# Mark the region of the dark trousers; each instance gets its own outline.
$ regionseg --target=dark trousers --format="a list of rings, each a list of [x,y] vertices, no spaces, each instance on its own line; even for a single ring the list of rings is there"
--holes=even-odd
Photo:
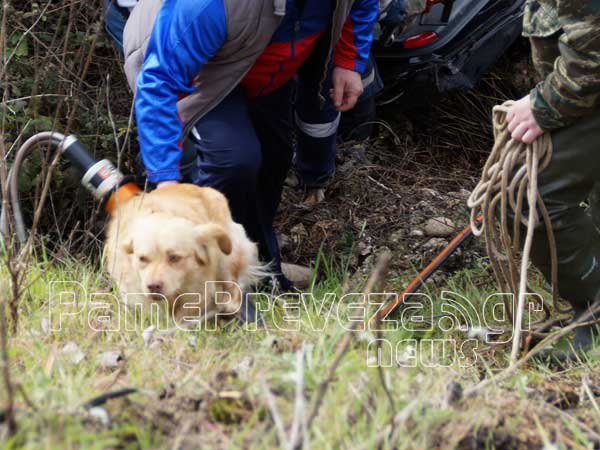
[[[558,257],[558,286],[561,296],[567,300],[578,310],[584,309],[597,298],[600,291],[600,205],[598,194],[598,184],[600,180],[600,115],[596,114],[580,119],[573,125],[552,132],[553,156],[550,164],[538,177],[538,188],[550,215],[556,242]],[[541,224],[535,231],[532,252],[532,261],[544,274],[547,280],[550,280],[550,255],[547,243],[547,232]],[[581,204],[590,200],[590,208],[586,212]]]
[[[305,83],[300,77],[297,84],[297,90],[294,101],[294,107],[297,143],[295,154],[294,169],[306,188],[319,188],[328,185],[334,175],[336,154],[336,141],[341,115],[335,108],[330,99],[329,91],[332,84],[330,76],[326,81],[321,92],[316,89],[313,84]],[[325,100],[322,105],[319,97]]]
[[[371,55],[367,68],[362,76],[364,90],[356,105],[353,109],[342,114],[340,119],[332,105],[327,105],[322,111],[314,100],[318,93],[314,92],[310,95],[301,89],[296,100],[298,113],[298,140],[299,144],[295,158],[294,169],[299,179],[306,188],[322,188],[327,186],[335,171],[336,145],[328,138],[324,140],[310,128],[303,127],[303,121],[319,122],[325,126],[335,120],[337,127],[337,138],[341,141],[364,140],[370,137],[373,127],[373,122],[376,118],[375,97],[384,87],[374,59]],[[324,98],[329,98],[330,80],[321,94]],[[314,148],[319,148],[319,151],[309,151]]]
[[[363,86],[364,90],[355,107],[351,110],[343,113],[338,134],[338,139],[345,142],[355,140],[361,141],[369,138],[373,131],[373,126],[376,119],[376,96],[383,88],[383,82],[379,74],[376,62],[371,54],[366,70],[362,76]]]
[[[331,112],[329,108],[313,110],[305,101],[295,112],[293,102],[295,87],[292,81],[272,93],[249,99],[239,86],[216,107],[197,122],[186,143],[186,147],[195,147],[197,154],[195,165],[184,172],[184,180],[202,186],[212,187],[224,193],[228,200],[234,220],[244,226],[250,238],[258,243],[261,259],[266,262],[272,262],[275,273],[281,273],[281,260],[273,223],[280,202],[284,181],[291,166],[294,150],[294,140],[295,114],[318,129],[325,129],[318,121]],[[299,140],[299,146],[305,158],[312,159],[313,155],[335,144],[336,129],[331,135],[318,137],[316,142],[309,136]],[[281,276],[280,280],[284,285],[288,282]]]

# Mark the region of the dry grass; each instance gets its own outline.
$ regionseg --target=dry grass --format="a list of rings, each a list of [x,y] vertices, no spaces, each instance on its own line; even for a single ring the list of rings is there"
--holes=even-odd
[[[16,401],[19,434],[5,442],[5,448],[285,448],[277,423],[288,441],[298,417],[308,419],[313,403],[324,393],[314,421],[302,435],[305,448],[389,448],[405,449],[536,448],[552,443],[559,448],[588,448],[598,444],[597,433],[600,417],[594,405],[600,392],[599,364],[590,360],[555,372],[537,363],[530,363],[505,380],[488,386],[470,398],[460,394],[502,367],[508,359],[505,350],[471,342],[467,367],[424,347],[417,353],[422,360],[413,367],[382,367],[383,376],[395,408],[391,407],[376,368],[368,366],[375,354],[371,334],[355,332],[344,353],[342,340],[349,334],[335,318],[336,305],[326,301],[323,307],[335,307],[329,320],[314,302],[301,310],[293,331],[281,330],[282,306],[265,315],[267,329],[249,332],[238,326],[225,326],[216,331],[182,331],[143,337],[141,330],[151,325],[148,319],[135,331],[110,331],[117,322],[116,310],[65,316],[61,331],[48,330],[49,311],[58,312],[49,288],[51,281],[77,280],[91,292],[110,292],[111,287],[101,275],[73,260],[60,267],[37,264],[31,267],[32,282],[27,292],[28,302],[21,305],[22,322],[16,337],[10,341],[11,369],[19,385]],[[398,347],[397,357],[406,352],[407,339],[444,338],[467,342],[467,335],[455,328],[445,333],[436,328],[432,333],[383,330],[382,336]],[[446,287],[460,289],[477,303],[488,294],[479,289],[464,274],[454,276]],[[127,387],[137,388],[137,393],[106,402],[94,410],[86,409],[85,402],[99,395]],[[327,291],[341,293],[341,279],[332,277],[322,281],[313,291],[317,300]],[[118,351],[124,360],[108,368],[98,361],[99,353]],[[299,354],[303,371],[301,396],[307,406],[298,409]],[[319,387],[323,380],[330,380],[323,391]],[[390,351],[384,345],[384,362]],[[86,297],[78,296],[81,307]],[[265,394],[264,383],[273,397]],[[341,317],[349,312],[342,306]],[[394,428],[388,428],[394,416]]]

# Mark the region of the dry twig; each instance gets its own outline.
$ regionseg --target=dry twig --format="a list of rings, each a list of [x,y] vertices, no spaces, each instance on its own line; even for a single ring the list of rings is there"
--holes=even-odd
[[[274,397],[266,381],[264,376],[260,376],[260,382],[261,388],[271,416],[275,425],[277,433],[279,443],[281,448],[288,448],[284,424],[279,413]]]
[[[305,429],[304,425],[306,422],[305,406],[304,389],[304,368],[305,346],[303,344],[297,353],[296,374],[296,386],[294,408],[294,416],[290,433],[288,449],[293,450],[300,448],[307,437],[304,433]]]

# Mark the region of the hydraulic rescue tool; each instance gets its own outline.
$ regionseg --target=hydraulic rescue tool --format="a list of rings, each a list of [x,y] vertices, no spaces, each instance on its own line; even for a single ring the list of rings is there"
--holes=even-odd
[[[81,183],[97,199],[102,202],[106,211],[111,215],[117,205],[138,194],[141,190],[133,181],[132,177],[123,175],[109,160],[105,159],[98,161],[92,157],[84,145],[73,135],[67,136],[54,132],[42,132],[31,137],[20,147],[15,156],[8,178],[8,199],[11,207],[17,238],[22,243],[27,240],[28,234],[23,218],[19,200],[18,179],[24,162],[38,146],[50,146],[56,148],[74,167],[81,177]],[[3,207],[0,217],[0,233],[4,238],[8,238],[8,214]]]

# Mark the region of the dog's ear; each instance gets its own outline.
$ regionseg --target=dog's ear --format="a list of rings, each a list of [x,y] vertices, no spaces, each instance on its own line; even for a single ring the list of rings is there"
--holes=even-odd
[[[205,244],[215,239],[220,249],[225,255],[229,255],[232,251],[232,244],[228,233],[222,226],[215,224],[204,224],[196,226],[197,236],[197,241],[199,245]]]
[[[122,240],[121,247],[124,252],[129,255],[133,254],[134,250],[133,243],[133,237],[129,236],[127,236]]]
[[[205,245],[201,243],[198,243],[195,250],[194,255],[196,260],[199,265],[203,266],[207,265],[209,257],[208,252],[208,251]]]

